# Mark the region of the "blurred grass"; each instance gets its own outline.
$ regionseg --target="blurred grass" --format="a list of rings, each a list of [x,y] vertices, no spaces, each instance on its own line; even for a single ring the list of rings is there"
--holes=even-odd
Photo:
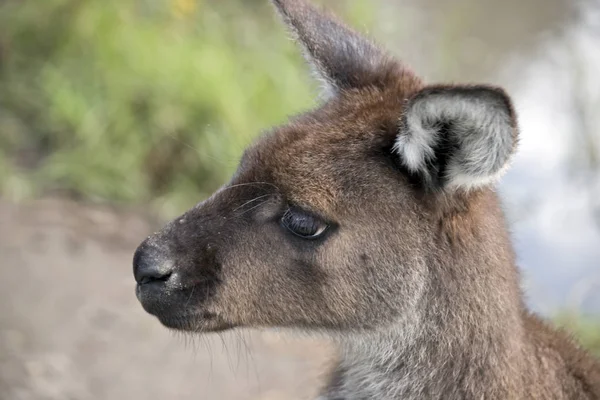
[[[125,0],[46,0],[42,2],[9,1],[0,3],[0,171],[0,191],[4,196],[19,199],[54,191],[89,200],[151,204],[153,209],[164,215],[172,216],[210,194],[230,176],[243,149],[262,130],[283,120],[286,115],[312,106],[314,89],[299,54],[278,22],[267,1]],[[347,10],[349,15],[368,17],[366,2],[358,1]]]
[[[17,200],[56,191],[81,199],[114,203],[144,204],[164,216],[173,216],[208,195],[229,178],[243,149],[262,130],[313,104],[314,88],[297,51],[264,0],[215,1],[177,0],[57,0],[31,1],[6,0],[0,3],[0,194]],[[558,321],[578,335],[584,343],[600,356],[600,325],[585,319],[561,316]],[[362,27],[373,25],[372,1],[344,2],[346,16]]]
[[[114,202],[153,202],[164,213],[169,214],[189,206],[211,192],[229,177],[242,150],[257,133],[293,112],[311,106],[313,90],[297,53],[266,7],[249,2],[199,2],[188,0],[160,1],[123,1],[47,0],[43,2],[7,1],[0,8],[0,35],[2,46],[0,67],[0,189],[5,196],[20,198],[58,189],[77,197]]]

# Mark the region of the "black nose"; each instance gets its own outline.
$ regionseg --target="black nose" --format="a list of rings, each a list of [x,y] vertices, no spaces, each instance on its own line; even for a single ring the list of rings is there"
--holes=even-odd
[[[169,259],[163,250],[154,245],[150,244],[145,241],[139,246],[134,255],[133,266],[134,278],[139,285],[143,285],[155,282],[166,282],[171,276],[173,272],[173,264]]]

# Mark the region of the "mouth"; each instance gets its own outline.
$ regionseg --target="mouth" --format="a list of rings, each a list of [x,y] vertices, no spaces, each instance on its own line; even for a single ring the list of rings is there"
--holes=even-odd
[[[205,309],[206,305],[199,299],[206,299],[206,295],[205,291],[194,288],[174,290],[165,290],[163,286],[151,284],[136,285],[136,296],[142,305],[145,311],[154,316],[166,327],[174,330],[199,333],[218,332],[234,328],[236,325],[228,321],[219,314]]]
[[[168,328],[180,331],[199,333],[219,332],[235,328],[235,325],[234,325],[220,317],[216,314],[208,312],[198,312],[196,313],[188,313],[179,315],[175,314],[161,314],[156,316],[163,325]]]

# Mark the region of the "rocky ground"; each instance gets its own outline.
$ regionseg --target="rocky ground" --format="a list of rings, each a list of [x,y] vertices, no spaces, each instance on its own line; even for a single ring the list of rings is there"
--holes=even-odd
[[[20,205],[0,200],[0,399],[4,400],[173,399],[310,399],[314,394],[331,353],[330,345],[312,339],[284,338],[280,334],[265,332],[242,332],[193,338],[170,332],[142,310],[135,297],[131,266],[132,254],[139,241],[152,231],[153,225],[139,214],[83,205],[63,200],[49,199]]]

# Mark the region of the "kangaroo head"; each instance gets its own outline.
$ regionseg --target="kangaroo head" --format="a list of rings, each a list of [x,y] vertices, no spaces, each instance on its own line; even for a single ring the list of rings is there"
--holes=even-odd
[[[479,284],[469,266],[476,257],[492,260],[511,257],[493,187],[515,150],[517,139],[516,119],[509,99],[502,89],[486,86],[429,86],[397,60],[331,16],[300,0],[273,0],[276,8],[304,49],[306,57],[324,86],[322,105],[265,134],[244,153],[233,179],[210,197],[171,222],[141,243],[134,256],[135,291],[144,308],[170,328],[193,331],[212,331],[238,327],[293,327],[311,330],[379,330],[417,314],[419,310],[459,298],[462,283],[480,291],[487,290],[485,273]]]

